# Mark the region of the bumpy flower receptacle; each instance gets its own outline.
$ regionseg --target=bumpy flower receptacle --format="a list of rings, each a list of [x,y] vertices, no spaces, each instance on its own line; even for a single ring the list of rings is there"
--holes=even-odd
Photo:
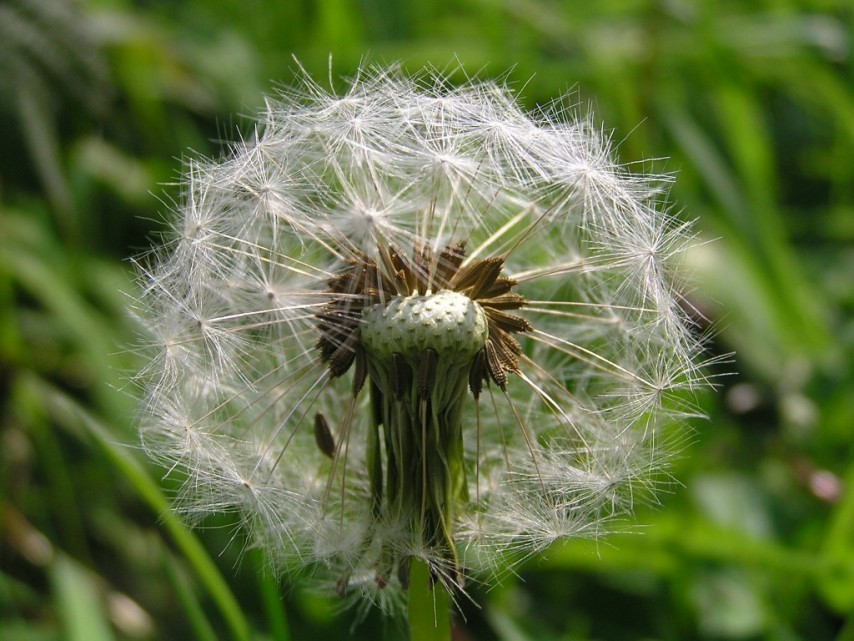
[[[361,339],[363,346],[373,355],[380,359],[391,360],[393,353],[400,353],[410,362],[418,361],[426,350],[433,349],[446,362],[455,364],[469,362],[484,346],[488,336],[488,321],[482,308],[465,295],[451,291],[444,290],[434,294],[429,292],[422,296],[416,293],[406,297],[396,297],[388,303],[373,305],[362,312]]]

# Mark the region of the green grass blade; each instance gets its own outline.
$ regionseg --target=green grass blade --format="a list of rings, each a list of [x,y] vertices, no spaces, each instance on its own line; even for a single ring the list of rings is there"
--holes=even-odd
[[[86,570],[67,557],[61,555],[56,557],[50,568],[50,572],[57,607],[67,641],[112,641],[114,637],[103,607],[101,596],[91,576],[87,574]]]
[[[257,549],[251,552],[251,560],[257,576],[259,590],[262,600],[267,620],[268,632],[273,641],[291,641],[286,613],[277,582],[272,575],[264,570],[264,563],[263,554]]]
[[[95,443],[112,463],[125,477],[140,497],[158,516],[175,543],[222,614],[232,638],[238,641],[247,641],[250,637],[250,626],[230,588],[200,542],[169,509],[169,504],[160,489],[126,447],[116,443],[109,430],[94,417],[65,394],[42,381],[31,379],[56,421],[66,424],[79,423],[93,439]]]
[[[165,548],[161,551],[162,557],[162,566],[180,602],[189,623],[193,630],[195,641],[217,641],[217,637],[213,627],[197,598],[194,591],[177,560]]]

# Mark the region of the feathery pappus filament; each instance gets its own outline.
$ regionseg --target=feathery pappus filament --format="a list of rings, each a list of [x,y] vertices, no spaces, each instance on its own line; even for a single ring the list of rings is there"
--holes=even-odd
[[[612,520],[631,511],[635,497],[649,493],[667,457],[661,430],[693,413],[683,392],[706,384],[697,363],[699,351],[671,271],[691,232],[663,206],[667,178],[633,175],[614,162],[608,138],[590,122],[559,106],[533,114],[523,111],[508,85],[476,79],[452,88],[440,73],[407,76],[396,68],[362,68],[342,96],[326,90],[305,75],[300,86],[269,100],[255,132],[221,161],[191,161],[186,168],[183,198],[166,245],[145,262],[137,310],[152,356],[139,378],[145,396],[141,432],[146,451],[185,478],[175,507],[193,520],[224,511],[238,514],[250,539],[282,573],[308,566],[324,572],[337,593],[363,595],[391,609],[403,602],[411,558],[426,562],[435,580],[450,590],[462,589],[468,576],[487,580],[506,554],[535,553],[561,537],[598,537]]]

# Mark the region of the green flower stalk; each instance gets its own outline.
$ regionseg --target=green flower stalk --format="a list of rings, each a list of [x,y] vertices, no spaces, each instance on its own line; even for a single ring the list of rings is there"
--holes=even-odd
[[[281,573],[306,568],[341,595],[361,595],[391,610],[405,605],[412,564],[453,595],[470,575],[488,581],[509,554],[532,554],[561,538],[600,536],[607,523],[630,512],[635,498],[653,489],[667,455],[661,430],[692,413],[683,393],[705,383],[696,364],[699,349],[669,270],[690,234],[661,208],[666,178],[630,174],[612,161],[608,140],[593,125],[559,108],[536,115],[523,113],[508,86],[482,81],[450,89],[441,75],[406,76],[395,69],[363,69],[342,96],[333,95],[305,76],[301,87],[269,101],[255,136],[237,144],[223,161],[190,162],[185,173],[185,193],[166,245],[142,269],[138,315],[151,340],[152,360],[139,377],[145,396],[141,433],[146,450],[185,480],[175,507],[194,520],[225,511],[239,514],[249,538]]]

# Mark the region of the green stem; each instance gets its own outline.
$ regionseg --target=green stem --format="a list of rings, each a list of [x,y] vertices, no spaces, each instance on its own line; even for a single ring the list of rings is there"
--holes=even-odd
[[[409,617],[410,641],[450,641],[451,637],[450,608],[450,598],[448,593],[438,580],[434,586],[430,576],[429,568],[425,562],[414,557],[411,560],[409,575]]]

